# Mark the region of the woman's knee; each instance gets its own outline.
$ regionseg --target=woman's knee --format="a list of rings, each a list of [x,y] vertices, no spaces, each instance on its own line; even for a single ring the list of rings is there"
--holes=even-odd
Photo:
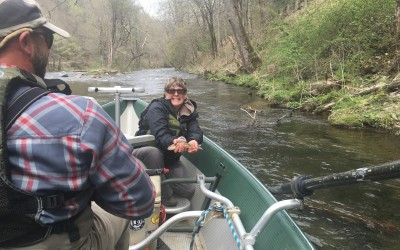
[[[153,147],[149,146],[151,147],[146,147],[145,151],[147,152],[147,156],[153,158],[155,158],[163,160],[163,154],[161,150],[155,147]]]
[[[174,193],[180,196],[190,199],[193,195],[195,191],[196,185],[193,183],[181,183],[173,185],[173,189]]]
[[[149,147],[144,147],[136,149],[134,149],[133,154],[136,157],[143,162],[146,167],[150,169],[155,169],[164,168],[163,155],[162,151],[155,147],[147,146]]]

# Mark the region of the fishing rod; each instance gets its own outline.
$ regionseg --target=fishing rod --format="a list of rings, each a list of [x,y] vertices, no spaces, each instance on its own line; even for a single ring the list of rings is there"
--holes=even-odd
[[[308,176],[298,176],[293,178],[290,182],[282,184],[278,186],[268,188],[272,194],[294,194],[298,198],[309,196],[316,190],[326,188],[346,185],[371,181],[386,180],[391,179],[400,178],[400,160],[384,163],[376,166],[359,168],[354,170],[329,175],[320,177],[312,178]]]

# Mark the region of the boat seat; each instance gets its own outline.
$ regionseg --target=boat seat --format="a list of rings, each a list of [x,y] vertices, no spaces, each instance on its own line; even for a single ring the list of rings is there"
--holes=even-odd
[[[154,146],[156,145],[155,141],[155,137],[152,135],[144,135],[136,136],[128,134],[124,134],[125,136],[128,140],[130,144],[134,147],[152,145],[150,146]]]
[[[143,146],[147,146],[149,145],[154,146],[156,145],[155,141],[155,137],[152,135],[147,135],[135,136],[135,134],[138,130],[139,117],[137,115],[134,106],[133,101],[128,101],[127,107],[121,115],[120,118],[120,128],[129,142],[133,147]]]
[[[178,201],[177,205],[173,207],[169,207],[165,206],[166,215],[167,214],[176,214],[187,211],[191,208],[190,207],[191,203],[190,203],[189,199],[183,197],[179,197],[175,196],[176,200]]]

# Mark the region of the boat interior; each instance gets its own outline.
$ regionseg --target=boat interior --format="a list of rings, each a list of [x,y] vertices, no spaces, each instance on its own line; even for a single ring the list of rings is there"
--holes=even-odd
[[[269,192],[261,182],[233,157],[220,147],[205,136],[202,145],[203,149],[195,154],[183,154],[181,159],[192,174],[193,178],[160,180],[160,175],[149,174],[151,170],[146,170],[156,187],[157,193],[153,215],[141,221],[131,221],[130,228],[130,250],[141,249],[208,249],[212,250],[225,249],[294,249],[315,249],[284,210],[303,207],[303,200],[293,199],[278,201]],[[101,106],[109,115],[115,118],[116,123],[121,129],[130,143],[135,147],[146,145],[155,145],[155,140],[153,135],[135,136],[138,126],[139,119],[138,115],[145,109],[147,103],[131,95],[121,96],[121,93],[130,93],[135,92],[135,88],[123,88],[119,87],[109,88],[99,88],[89,87],[89,92],[106,92],[115,94],[115,101]],[[176,207],[167,207],[161,206],[161,186],[177,182],[191,182],[196,183],[196,191],[191,199],[180,198]]]
[[[195,229],[196,218],[190,218],[178,222],[161,235],[159,239],[150,244],[150,249],[188,249],[193,240],[193,249],[236,249],[236,244],[225,218],[215,218],[204,225],[198,234],[192,239],[193,230]],[[155,141],[154,136],[150,135],[138,136],[134,136],[138,128],[139,118],[134,109],[134,100],[130,100],[120,117],[120,126],[121,130],[127,138],[130,143],[135,147],[147,145],[155,145]],[[194,196],[190,199],[177,196],[178,204],[173,207],[165,207],[166,219],[170,218],[183,212],[192,211],[205,211],[210,204],[216,201],[211,200],[205,196],[197,184]],[[155,203],[155,210],[152,216],[157,216],[160,211],[161,199],[161,185],[159,176],[154,176],[151,178],[157,189],[157,197]],[[190,175],[194,177],[202,173],[189,161],[184,157],[181,159],[192,174]],[[143,233],[139,233],[138,240],[136,235],[137,231],[131,229],[131,244],[137,243],[144,237]],[[212,181],[216,179],[212,177],[210,182],[204,184],[208,188],[212,187]],[[150,217],[145,223],[152,223],[159,220],[152,221]],[[145,234],[151,233],[148,229]],[[152,230],[158,228],[153,226]]]

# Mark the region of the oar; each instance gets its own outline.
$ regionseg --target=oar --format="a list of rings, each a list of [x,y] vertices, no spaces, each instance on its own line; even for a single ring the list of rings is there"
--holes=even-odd
[[[381,164],[377,166],[360,168],[346,172],[338,173],[320,177],[313,178],[306,176],[298,176],[293,178],[291,182],[282,184],[279,186],[267,188],[273,194],[293,194],[297,197],[300,198],[311,195],[314,190],[338,186],[340,186],[371,181],[386,180],[391,179],[400,178],[400,160]]]

